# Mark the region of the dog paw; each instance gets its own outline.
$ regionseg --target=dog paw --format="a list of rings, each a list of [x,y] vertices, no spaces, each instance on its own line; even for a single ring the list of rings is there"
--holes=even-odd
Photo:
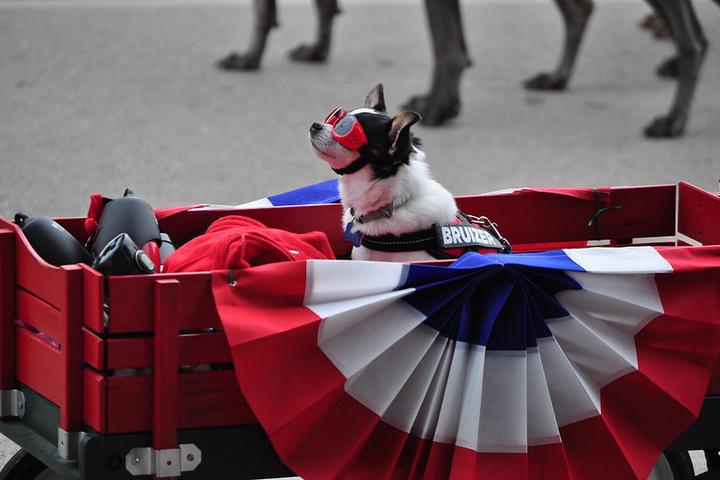
[[[447,121],[458,116],[460,112],[460,103],[459,99],[437,99],[431,95],[418,95],[411,98],[400,107],[404,110],[408,110],[418,112],[422,118],[422,124],[426,126],[438,126],[443,124]]]
[[[260,65],[260,59],[258,56],[245,54],[232,53],[217,62],[216,66],[221,69],[231,71],[240,71],[257,70]]]
[[[645,136],[651,138],[672,138],[682,136],[684,132],[686,123],[686,119],[680,116],[664,116],[654,119],[645,129]]]
[[[541,73],[524,81],[523,83],[526,89],[533,90],[556,91],[566,89],[567,83],[567,78],[560,77],[556,75],[547,73]]]
[[[292,60],[315,63],[321,63],[326,61],[328,56],[328,50],[319,45],[315,45],[301,44],[290,51],[289,56]]]
[[[673,79],[678,78],[679,73],[678,64],[678,58],[674,56],[667,59],[660,64],[656,69],[656,73],[659,77],[664,78]]]

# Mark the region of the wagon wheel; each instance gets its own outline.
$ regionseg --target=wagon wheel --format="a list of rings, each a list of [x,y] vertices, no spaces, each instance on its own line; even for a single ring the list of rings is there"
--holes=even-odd
[[[653,470],[647,480],[691,480],[696,478],[691,458],[688,451],[669,451],[663,453],[659,458]]]
[[[60,480],[61,478],[40,461],[25,450],[19,450],[5,465],[0,472],[0,480]]]

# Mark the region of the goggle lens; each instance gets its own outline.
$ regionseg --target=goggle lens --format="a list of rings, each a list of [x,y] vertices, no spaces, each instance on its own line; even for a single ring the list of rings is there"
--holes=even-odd
[[[346,116],[334,125],[334,132],[339,136],[345,136],[351,131],[355,124],[357,120],[354,116]]]

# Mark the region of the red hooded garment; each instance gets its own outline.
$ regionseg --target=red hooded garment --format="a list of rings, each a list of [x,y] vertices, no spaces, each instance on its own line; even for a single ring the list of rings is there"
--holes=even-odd
[[[325,234],[321,232],[312,232],[299,234],[277,229],[270,228],[251,218],[240,216],[229,216],[220,219],[211,224],[206,233],[189,241],[168,257],[164,266],[164,272],[177,272],[240,269],[270,263],[286,261],[300,261],[310,259],[334,259],[335,257]]]

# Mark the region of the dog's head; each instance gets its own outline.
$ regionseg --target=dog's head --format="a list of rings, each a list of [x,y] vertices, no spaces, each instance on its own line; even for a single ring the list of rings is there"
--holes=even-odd
[[[421,119],[420,115],[414,112],[404,112],[393,117],[387,114],[383,93],[383,87],[380,83],[366,97],[363,107],[348,112],[340,107],[335,109],[321,122],[314,122],[310,128],[310,137],[312,145],[321,159],[325,161],[339,174],[351,174],[367,165],[371,168],[374,176],[380,178],[385,178],[396,174],[398,169],[409,162],[411,154],[420,142],[410,133],[410,127]]]

